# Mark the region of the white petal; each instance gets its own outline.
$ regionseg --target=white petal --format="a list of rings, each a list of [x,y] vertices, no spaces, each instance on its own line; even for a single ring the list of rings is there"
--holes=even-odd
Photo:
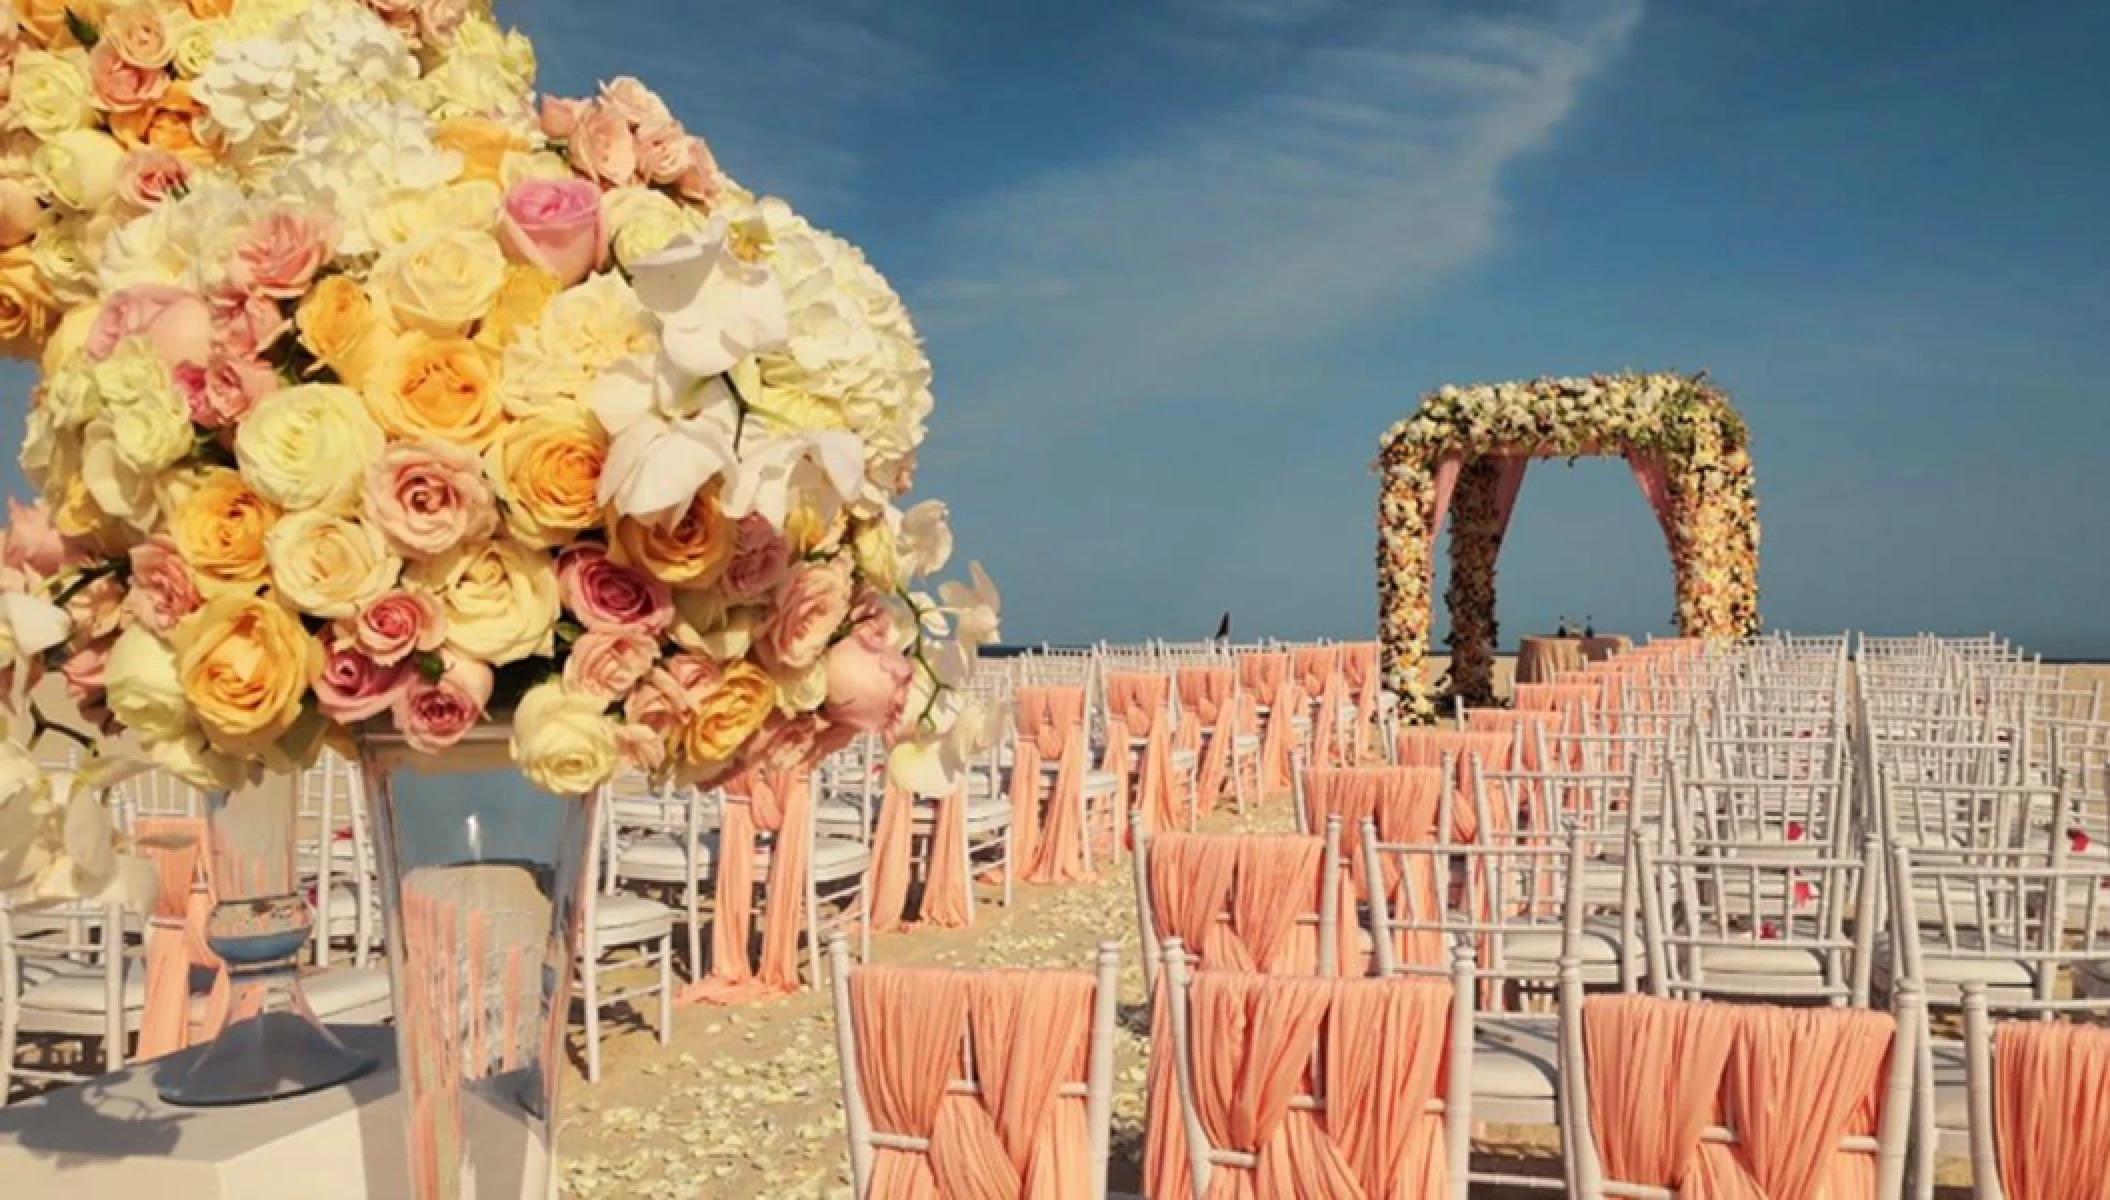
[[[653,413],[655,406],[656,378],[653,363],[648,358],[636,357],[619,362],[602,374],[594,383],[589,402],[596,419],[611,436],[618,436]]]
[[[70,630],[70,620],[64,610],[39,598],[19,593],[10,593],[0,597],[0,620],[5,620],[11,628],[18,653],[26,657],[32,657],[64,642]]]
[[[918,795],[931,796],[945,796],[956,790],[960,779],[959,765],[943,742],[933,739],[909,739],[898,742],[889,755],[889,774],[895,784]]]

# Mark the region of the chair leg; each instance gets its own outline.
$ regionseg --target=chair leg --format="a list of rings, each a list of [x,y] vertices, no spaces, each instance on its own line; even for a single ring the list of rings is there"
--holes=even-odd
[[[1015,872],[1013,852],[1013,837],[1011,827],[1006,825],[1003,832],[1001,849],[1002,859],[1002,905],[1007,910],[1012,907],[1014,894],[1014,878]]]
[[[808,977],[804,983],[807,990],[817,987],[820,973],[820,954],[821,928],[819,923],[818,890],[817,885],[809,871],[807,881],[805,903],[805,926],[807,934],[806,945],[808,964]]]
[[[689,981],[693,983],[697,982],[705,975],[702,960],[702,923],[696,910],[692,907],[686,917],[688,950]]]
[[[598,994],[597,961],[598,948],[590,942],[581,966],[588,1083],[598,1083],[601,1075],[600,1050],[600,1002]]]
[[[670,1043],[673,1014],[673,976],[672,963],[673,941],[671,930],[660,939],[659,954],[660,975],[658,991],[659,1009],[659,1044],[663,1047]]]
[[[10,1099],[17,1047],[17,1031],[18,1017],[13,1005],[0,1006],[0,1108],[6,1107]]]

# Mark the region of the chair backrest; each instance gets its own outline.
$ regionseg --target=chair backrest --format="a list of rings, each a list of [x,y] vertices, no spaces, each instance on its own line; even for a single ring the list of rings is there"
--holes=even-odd
[[[2054,784],[2023,784],[1926,782],[1900,778],[1897,770],[1886,768],[1875,776],[1880,814],[1887,845],[1959,850],[2050,850],[2053,840],[2067,837],[2076,799],[2068,789]]]
[[[1822,849],[1807,853],[1777,842],[1707,843],[1666,855],[1640,837],[1634,843],[1651,990],[1669,998],[1821,999],[1835,1006],[1866,1004],[1871,982],[1874,932],[1879,914],[1879,848],[1872,833],[1856,855],[1844,856]]]
[[[1293,835],[1164,833],[1147,837],[1138,814],[1132,816],[1139,927],[1144,953],[1162,959],[1161,947],[1168,939],[1182,940],[1201,968],[1280,974],[1361,973],[1361,956],[1343,953],[1343,933],[1353,934],[1353,901],[1343,890],[1336,829],[1330,838]],[[1146,977],[1157,967],[1146,960]]]
[[[1163,970],[1168,985],[1154,1015],[1144,1180],[1146,1194],[1168,1200],[1231,1194],[1262,1196],[1467,1196],[1471,1124],[1473,975],[1469,953],[1461,950],[1446,981],[1288,978],[1189,970],[1183,947],[1168,943]],[[1249,1185],[1234,1189],[1218,1187],[1222,1172],[1246,1173]]]
[[[1554,948],[1586,917],[1583,903],[1570,903],[1572,871],[1582,862],[1580,833],[1512,834],[1469,845],[1386,843],[1366,824],[1362,848],[1371,878],[1405,878],[1410,886],[1373,890],[1369,900],[1372,949],[1380,976],[1442,974],[1443,945],[1460,944],[1475,948],[1479,979],[1513,985],[1506,990],[1520,997],[1536,991],[1550,998],[1557,982]],[[1430,879],[1438,886],[1414,886]]]
[[[1903,974],[1918,980],[1960,979],[1983,984],[1987,1003],[1996,1011],[2092,1013],[2110,1015],[2110,995],[2099,995],[2077,968],[2110,959],[2110,863],[2099,858],[2077,859],[2058,844],[2031,850],[1959,850],[1898,846],[1892,852],[1892,903]],[[1948,998],[1929,984],[1930,1003]],[[1949,969],[1936,973],[1935,964],[1947,964]]]
[[[937,1193],[934,1181],[999,1174],[1017,1182],[992,1194],[1024,1197],[1037,1175],[1082,1182],[1084,1197],[1103,1200],[1107,1193],[1119,972],[1117,947],[1101,944],[1093,973],[1049,971],[970,971],[882,966],[851,968],[847,942],[838,934],[829,943],[836,1034],[855,1195],[861,1198]]]

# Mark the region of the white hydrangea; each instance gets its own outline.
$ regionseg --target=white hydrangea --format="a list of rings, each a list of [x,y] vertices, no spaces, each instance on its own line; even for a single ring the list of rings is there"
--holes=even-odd
[[[434,146],[430,119],[408,102],[336,103],[311,116],[288,156],[274,169],[268,192],[277,200],[310,205],[341,214],[363,213],[375,209],[394,193],[433,191],[457,177],[463,168],[459,155]],[[375,250],[364,222],[348,222],[337,250],[356,256]]]
[[[343,0],[324,0],[256,36],[223,40],[192,91],[206,110],[211,124],[225,137],[232,157],[261,171],[314,121],[319,111],[337,105],[400,102],[410,98],[418,80],[419,66],[402,39],[366,8]]]

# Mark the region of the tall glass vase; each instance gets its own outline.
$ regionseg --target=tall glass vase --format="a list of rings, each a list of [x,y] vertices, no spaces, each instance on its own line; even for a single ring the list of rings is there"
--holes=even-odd
[[[553,1195],[555,1121],[581,910],[599,798],[558,799],[534,789],[509,762],[507,729],[486,724],[440,755],[421,754],[392,732],[362,738],[361,770],[381,877],[408,1141],[407,1193],[419,1200]]]
[[[301,894],[295,861],[296,803],[290,790],[266,787],[206,796],[208,837],[215,904],[206,922],[205,943],[224,965],[229,987],[228,1022],[187,1068],[167,1073],[156,1081],[162,1099],[183,1106],[230,1106],[287,1098],[335,1086],[363,1076],[377,1065],[374,1059],[349,1048],[317,1019],[303,996],[298,970],[299,956],[313,932],[314,918],[306,897]]]

